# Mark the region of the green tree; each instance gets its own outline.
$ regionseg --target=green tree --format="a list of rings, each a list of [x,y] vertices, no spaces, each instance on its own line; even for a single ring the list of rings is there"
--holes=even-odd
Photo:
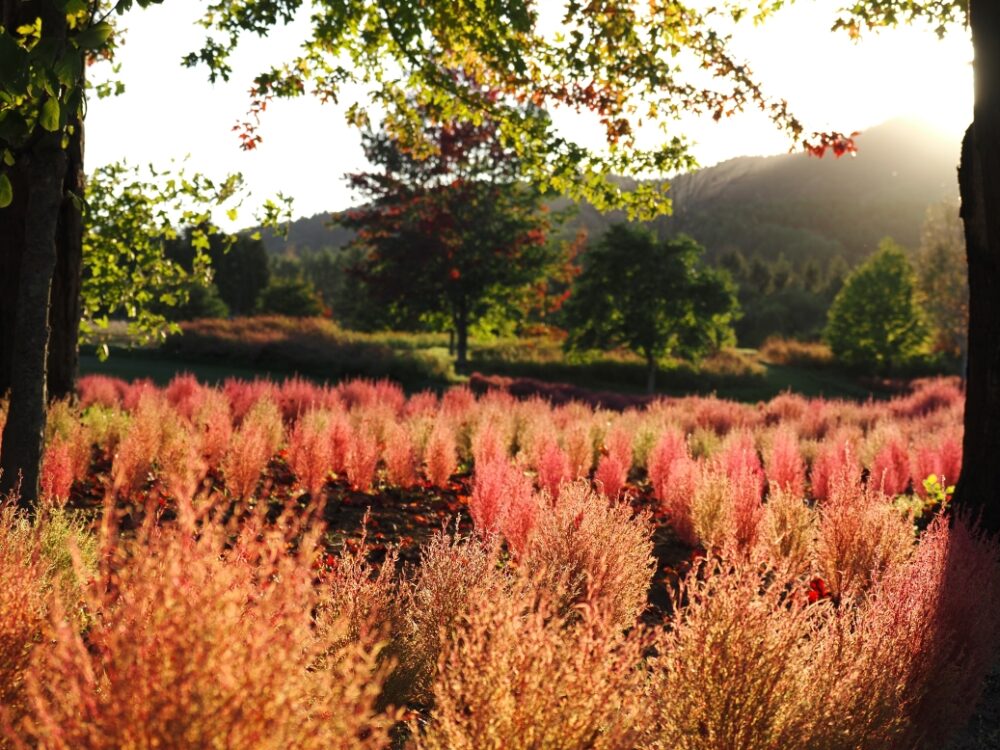
[[[229,316],[230,310],[219,294],[217,286],[213,283],[205,284],[197,280],[193,280],[188,283],[185,292],[185,301],[171,305],[164,305],[160,303],[154,303],[151,307],[156,310],[169,322],[174,322],[213,318],[224,318]]]
[[[271,275],[267,251],[260,237],[239,234],[229,246],[219,238],[213,238],[209,251],[212,267],[214,272],[213,277],[222,301],[227,305],[233,315],[250,315],[255,311],[260,294],[267,287]]]
[[[489,312],[514,302],[520,290],[540,278],[555,258],[554,245],[548,241],[549,219],[538,190],[519,180],[521,166],[517,151],[501,143],[496,122],[486,119],[477,124],[437,120],[429,108],[423,111],[422,138],[435,145],[429,154],[416,150],[387,129],[364,134],[366,156],[380,171],[350,175],[351,185],[366,198],[365,206],[342,215],[340,223],[359,232],[355,244],[369,250],[357,268],[368,289],[403,326],[412,326],[433,316],[446,318],[456,335],[456,362],[460,368],[467,364],[469,328]]]
[[[311,317],[320,315],[323,311],[322,303],[313,286],[308,282],[298,278],[285,278],[277,276],[271,278],[269,284],[261,291],[258,304],[258,311],[265,314],[283,315],[290,317]]]
[[[922,304],[934,329],[934,349],[955,358],[964,358],[968,336],[969,293],[965,238],[958,206],[949,201],[929,207],[922,232],[920,248],[915,258],[915,266]]]
[[[654,392],[657,362],[665,356],[696,357],[733,339],[732,322],[738,311],[734,288],[726,272],[700,267],[699,261],[704,249],[685,235],[659,243],[647,229],[618,223],[611,227],[596,246],[586,253],[582,269],[565,307],[565,320],[569,329],[567,347],[572,350],[605,349],[623,346],[643,357],[648,369],[648,391]]]
[[[849,275],[830,308],[825,336],[835,356],[849,366],[868,368],[882,374],[914,357],[926,348],[928,329],[917,300],[916,281],[912,267],[903,250],[890,239],[884,239],[876,253]]]

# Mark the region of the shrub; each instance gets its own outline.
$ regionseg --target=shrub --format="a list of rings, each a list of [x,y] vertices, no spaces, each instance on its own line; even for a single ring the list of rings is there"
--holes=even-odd
[[[717,468],[707,468],[699,474],[690,505],[691,521],[695,539],[704,547],[711,550],[720,550],[728,546],[732,539],[735,520],[733,496],[731,481],[727,475]]]
[[[815,512],[808,506],[801,496],[779,489],[770,493],[758,526],[757,544],[760,556],[771,565],[797,575],[809,572],[813,560],[816,530]]]
[[[554,439],[550,438],[544,444],[541,450],[537,467],[539,487],[543,489],[553,498],[558,497],[562,485],[571,479],[569,459],[566,454]]]
[[[386,478],[390,484],[403,488],[410,487],[416,480],[416,456],[410,431],[406,425],[393,422],[386,426],[384,458],[386,469]]]
[[[773,364],[799,367],[820,368],[827,367],[832,364],[834,360],[833,353],[827,344],[820,342],[805,342],[792,339],[769,337],[762,345],[760,349],[761,356],[768,362]]]
[[[454,430],[444,420],[438,420],[431,433],[425,451],[425,469],[428,480],[437,487],[446,487],[451,476],[456,471],[458,463]]]
[[[25,689],[25,678],[30,662],[32,648],[42,640],[48,607],[45,561],[42,555],[38,539],[28,523],[19,517],[12,504],[0,504],[0,729],[5,722],[17,728],[27,709],[28,701]],[[0,747],[14,747],[0,740]]]
[[[698,545],[699,537],[695,530],[693,511],[694,496],[701,481],[701,464],[686,456],[682,456],[672,462],[670,468],[670,483],[664,488],[661,500],[661,508],[667,516],[674,532],[681,541],[689,546]]]
[[[910,484],[910,459],[907,451],[898,438],[888,440],[877,453],[872,463],[870,481],[873,486],[889,496],[895,496],[905,493]]]
[[[431,685],[442,650],[462,621],[485,601],[501,596],[511,584],[510,576],[499,565],[499,547],[496,537],[462,539],[442,532],[435,534],[422,550],[420,564],[410,583],[402,587],[396,623],[399,665],[391,680],[390,691],[408,701],[425,703],[431,699]]]
[[[649,456],[647,464],[647,471],[654,495],[661,503],[668,496],[671,479],[671,473],[674,463],[679,459],[688,456],[687,449],[683,434],[678,429],[668,429],[659,438]]]
[[[329,432],[329,412],[314,409],[305,413],[297,420],[289,438],[288,449],[288,463],[302,487],[314,500],[319,498],[333,463],[331,442],[328,438]]]
[[[571,623],[554,608],[524,592],[479,598],[448,639],[432,685],[435,708],[426,726],[416,731],[419,750],[478,750],[482,748],[569,750],[616,750],[641,746],[647,719],[646,705],[638,698],[644,679],[640,667],[645,639],[638,631],[623,639],[615,627],[609,627],[593,611],[585,610],[580,622]]]
[[[889,498],[880,492],[843,478],[834,487],[829,499],[820,506],[816,553],[818,566],[824,581],[836,597],[855,598],[862,596],[884,571],[905,561],[913,552],[914,544],[912,524],[909,519],[893,508]]]
[[[609,624],[623,629],[632,625],[645,607],[651,578],[655,565],[652,555],[651,527],[649,516],[635,516],[627,505],[608,501],[594,494],[586,482],[576,482],[565,486],[553,508],[539,514],[524,556],[525,567],[554,607],[564,615],[582,601],[597,609]]]
[[[87,608],[102,615],[89,623],[86,640],[57,610],[45,648],[36,648],[27,677],[30,722],[25,722],[25,741],[46,748],[168,747],[343,748],[386,748],[391,717],[379,715],[374,706],[381,689],[382,672],[376,664],[376,645],[351,641],[329,658],[329,645],[315,636],[311,612],[318,603],[308,560],[315,548],[303,540],[296,555],[286,552],[288,540],[251,522],[230,547],[221,528],[204,527],[196,537],[191,522],[172,527],[149,527],[133,542],[106,540],[112,552],[87,595]]]
[[[798,497],[805,497],[805,466],[799,451],[798,441],[794,433],[787,429],[779,429],[774,435],[767,463],[767,477],[772,490],[778,489]]]
[[[355,427],[353,435],[347,445],[344,457],[344,467],[347,478],[353,490],[366,492],[371,489],[380,453],[380,447],[375,427],[367,420],[362,420]]]
[[[264,470],[281,443],[283,432],[280,414],[273,401],[263,398],[252,406],[238,429],[233,435],[222,465],[227,487],[237,499],[246,499],[252,496]]]
[[[699,565],[686,577],[682,592],[673,599],[678,613],[658,649],[660,656],[655,662],[649,705],[655,719],[655,747],[706,750],[717,748],[763,748],[810,749],[808,730],[813,718],[801,710],[802,670],[809,663],[808,638],[814,630],[817,609],[787,600],[788,581],[778,578],[769,579],[753,567],[708,564],[707,570]]]

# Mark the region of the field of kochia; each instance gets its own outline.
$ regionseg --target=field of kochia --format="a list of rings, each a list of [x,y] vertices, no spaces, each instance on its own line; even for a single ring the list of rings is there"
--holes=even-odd
[[[961,464],[963,395],[953,379],[916,381],[911,392],[888,401],[863,403],[805,398],[788,393],[752,406],[708,397],[665,399],[623,412],[462,389],[408,395],[387,380],[321,386],[305,381],[228,381],[216,388],[181,375],[165,387],[92,375],[81,380],[78,400],[51,408],[42,473],[43,500],[33,520],[6,506],[0,515],[0,748],[610,748],[691,749],[941,748],[974,711],[1000,639],[1000,548],[948,505]]]

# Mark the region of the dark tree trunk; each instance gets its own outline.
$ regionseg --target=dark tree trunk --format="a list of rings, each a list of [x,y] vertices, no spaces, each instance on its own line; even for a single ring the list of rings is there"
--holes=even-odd
[[[16,314],[21,262],[24,246],[24,232],[27,209],[27,177],[23,162],[19,162],[7,172],[13,184],[13,202],[6,208],[0,210],[0,396],[6,395],[10,391],[14,352]]]
[[[25,157],[27,182],[23,253],[20,259],[20,271],[15,310],[13,359],[10,374],[10,404],[0,449],[0,492],[9,493],[19,489],[19,504],[31,510],[38,498],[40,465],[46,414],[46,365],[49,331],[48,314],[53,274],[57,261],[56,238],[67,160],[58,133],[46,133],[39,138]]]
[[[72,199],[71,192],[82,199],[84,186],[84,135],[82,119],[76,119],[67,147],[67,165],[56,237],[57,261],[53,279],[52,300],[49,322],[51,329],[48,364],[48,398],[62,398],[74,393],[78,367],[78,345],[81,310],[80,299],[83,233],[81,203]],[[20,279],[21,258],[24,252],[28,186],[28,181],[24,165],[18,162],[9,172],[14,188],[14,202],[7,208],[0,211],[0,396],[7,394],[11,387],[12,367],[14,362],[16,311]],[[2,19],[5,26],[14,26],[35,16],[38,10],[16,0],[1,0],[3,6]],[[86,85],[82,75],[80,86]]]
[[[656,384],[657,364],[655,357],[647,353],[646,357],[647,371],[647,394],[651,395],[655,393]]]
[[[57,259],[53,278],[49,316],[50,332],[48,359],[48,396],[50,400],[68,397],[74,394],[78,372],[78,351],[81,314],[82,249],[83,229],[81,203],[84,192],[84,134],[82,120],[78,120],[67,148],[67,165],[56,237]]]
[[[456,337],[456,368],[460,371],[464,371],[467,365],[468,345],[468,315],[467,306],[463,300],[459,305],[454,317]]]
[[[959,177],[963,219],[965,227],[970,284],[969,331],[963,465],[954,500],[955,505],[978,515],[984,528],[993,532],[1000,531],[1000,465],[996,459],[1000,445],[1000,4],[995,0],[971,0],[969,10],[975,56],[975,98],[974,121],[964,137]]]

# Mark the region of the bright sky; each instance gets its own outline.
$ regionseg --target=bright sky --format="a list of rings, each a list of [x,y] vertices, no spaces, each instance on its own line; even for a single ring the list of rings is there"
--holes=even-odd
[[[255,152],[242,152],[231,126],[246,112],[251,79],[268,65],[291,56],[305,34],[301,25],[282,29],[263,40],[247,37],[234,61],[234,73],[229,83],[208,84],[206,70],[181,68],[180,57],[199,46],[204,30],[192,24],[199,15],[198,0],[174,0],[128,14],[126,43],[117,55],[127,92],[120,97],[90,102],[87,120],[87,162],[91,168],[118,159],[161,165],[189,154],[191,167],[213,177],[241,171],[253,195],[248,208],[279,191],[293,197],[296,217],[345,208],[354,202],[342,175],[365,167],[358,133],[344,122],[342,109],[307,98],[273,103],[265,114],[261,131],[264,141]],[[962,28],[941,41],[924,28],[905,28],[868,36],[858,44],[829,30],[838,2],[804,0],[779,13],[760,28],[742,24],[735,38],[735,51],[745,58],[769,92],[787,99],[808,130],[861,130],[901,115],[919,118],[959,140],[972,114],[971,42]],[[753,111],[720,123],[692,118],[676,129],[695,142],[694,154],[704,167],[740,155],[787,152],[790,144],[761,114]],[[587,117],[557,112],[556,123],[590,146],[600,144],[600,132]],[[246,214],[236,223],[249,224]]]

